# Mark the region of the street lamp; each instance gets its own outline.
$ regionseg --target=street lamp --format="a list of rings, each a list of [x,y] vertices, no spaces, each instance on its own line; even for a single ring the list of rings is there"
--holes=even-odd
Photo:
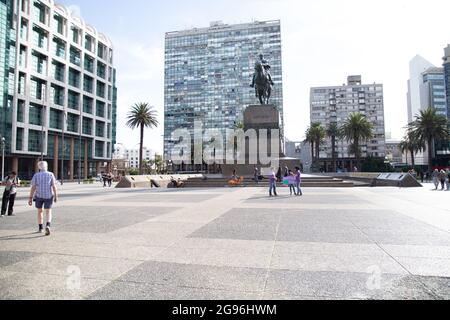
[[[1,137],[2,153],[2,174],[1,179],[3,180],[5,176],[5,172],[4,167],[5,167],[4,163],[5,165],[5,145],[6,139],[3,137]]]
[[[63,113],[62,136],[62,147],[61,166],[61,185],[65,184],[64,183],[64,169],[65,151],[65,133],[66,119],[67,115],[65,111]]]

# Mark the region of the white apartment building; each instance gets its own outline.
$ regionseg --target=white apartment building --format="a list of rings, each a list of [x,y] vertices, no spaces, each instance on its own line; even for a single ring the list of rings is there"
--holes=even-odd
[[[362,78],[359,76],[348,76],[348,83],[341,86],[319,87],[311,88],[310,104],[311,120],[312,123],[319,122],[325,129],[332,123],[336,123],[340,127],[351,113],[361,113],[374,125],[373,139],[361,144],[362,158],[369,156],[384,159],[386,155],[385,122],[383,85],[375,83],[373,84],[362,84]],[[349,150],[349,143],[343,139],[337,139],[336,152],[336,157],[338,161],[338,169],[343,169],[352,170],[354,163],[354,157]],[[320,154],[320,161],[325,170],[332,171],[332,152],[331,139],[327,139],[326,143],[321,147]]]

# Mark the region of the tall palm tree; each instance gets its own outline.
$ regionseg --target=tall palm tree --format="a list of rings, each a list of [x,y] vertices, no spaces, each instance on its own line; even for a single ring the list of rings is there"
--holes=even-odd
[[[331,139],[332,159],[333,165],[333,172],[337,172],[336,147],[336,141],[339,136],[340,133],[339,128],[336,122],[333,122],[328,125],[326,132],[327,136]]]
[[[133,129],[140,128],[140,141],[139,164],[139,174],[142,175],[143,173],[143,150],[144,132],[145,128],[155,128],[159,126],[159,121],[157,120],[158,114],[154,107],[149,105],[148,103],[136,103],[132,108],[128,115],[127,120],[127,126]]]
[[[435,108],[431,107],[425,110],[421,110],[419,115],[416,116],[416,120],[409,124],[409,129],[414,137],[423,144],[426,144],[426,148],[428,152],[428,169],[430,173],[433,168],[433,146],[435,141],[440,140],[446,140],[450,138],[449,131],[449,122],[447,118],[438,114]]]
[[[311,124],[311,131],[313,138],[315,142],[315,152],[316,159],[317,161],[320,157],[320,147],[323,143],[325,141],[326,135],[326,131],[319,122],[318,122]]]
[[[419,152],[425,150],[425,146],[421,141],[420,142],[410,129],[407,133],[399,145],[399,149],[402,153],[406,153],[406,154],[410,153],[412,161],[412,166],[414,169],[415,165],[415,155]]]
[[[342,137],[352,144],[350,148],[350,153],[355,155],[358,170],[360,167],[361,150],[360,147],[361,142],[373,138],[373,124],[367,120],[365,116],[360,113],[351,113],[344,123],[340,130]]]
[[[305,136],[304,145],[308,144],[310,145],[311,153],[311,158],[314,163],[315,152],[314,154],[314,152],[315,138],[314,140],[312,129],[313,128],[309,127],[308,128],[305,133]]]

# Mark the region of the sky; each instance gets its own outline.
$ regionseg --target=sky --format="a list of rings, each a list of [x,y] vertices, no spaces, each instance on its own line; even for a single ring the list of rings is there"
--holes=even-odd
[[[309,110],[309,93],[311,87],[340,85],[345,83],[348,75],[361,74],[365,83],[384,83],[386,126],[386,131],[392,133],[392,138],[401,140],[407,121],[407,82],[409,75],[409,61],[418,54],[437,66],[442,66],[443,49],[450,41],[450,27],[448,15],[450,11],[450,0],[338,0],[207,0],[164,0],[58,0],[63,4],[78,12],[86,22],[108,36],[114,44],[118,92],[118,132],[117,141],[130,148],[137,148],[139,141],[139,132],[128,129],[125,124],[127,114],[131,106],[138,102],[148,102],[159,111],[160,128],[145,131],[145,145],[160,153],[163,149],[164,97],[164,38],[166,32],[209,26],[209,22],[220,20],[228,24],[277,19],[281,20],[285,127],[286,138],[293,141],[302,140],[310,121]]]

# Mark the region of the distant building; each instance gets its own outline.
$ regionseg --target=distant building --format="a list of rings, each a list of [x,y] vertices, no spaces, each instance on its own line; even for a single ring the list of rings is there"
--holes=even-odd
[[[139,149],[126,149],[125,152],[125,158],[129,163],[130,168],[137,169],[139,168],[139,153],[140,155]],[[155,160],[155,152],[152,150],[144,147],[143,152],[143,161],[147,161],[146,162]]]
[[[400,142],[401,141],[387,140],[386,143],[386,159],[394,166],[402,165],[404,162],[403,155],[399,148]]]
[[[301,149],[303,146],[303,142],[296,142],[286,139],[285,144],[285,155],[290,158],[293,158],[300,159],[301,153]]]
[[[348,117],[352,113],[361,113],[374,125],[373,139],[361,144],[362,158],[370,156],[376,158],[385,159],[386,153],[385,130],[384,103],[383,84],[362,84],[362,80],[361,76],[349,76],[347,84],[341,86],[321,87],[317,87],[311,88],[311,95],[310,99],[311,105],[311,123],[318,122],[326,129],[331,123],[342,124]],[[355,164],[355,160],[354,156],[350,151],[350,146],[348,142],[342,139],[336,141],[336,157],[338,161],[337,169],[352,171]],[[331,139],[327,139],[326,143],[321,147],[320,154],[320,166],[327,171],[331,171],[333,166],[332,159],[332,152]]]
[[[418,55],[410,61],[410,78],[408,82],[408,93],[407,97],[408,105],[408,123],[414,122],[415,118],[420,112],[430,107],[435,108],[438,114],[448,117],[448,109],[446,93],[445,63],[443,68],[437,67],[422,57]],[[450,155],[450,146],[448,142],[436,141],[433,152],[435,160],[439,163],[444,162],[448,162]],[[425,166],[429,163],[428,152],[419,152],[415,157],[415,164],[419,166]],[[411,163],[411,159],[410,155],[405,155],[408,162]],[[448,67],[449,71],[450,76],[450,67]]]
[[[169,162],[176,142],[171,140],[171,134],[178,129],[187,129],[193,135],[195,121],[201,121],[204,129],[217,129],[225,136],[226,129],[233,129],[243,121],[243,113],[246,107],[257,103],[254,89],[250,87],[254,70],[255,63],[259,58],[259,54],[263,54],[265,59],[270,63],[272,76],[275,85],[271,102],[279,108],[281,119],[281,135],[284,127],[283,108],[282,58],[281,51],[281,28],[279,20],[230,25],[219,22],[214,22],[207,28],[197,28],[189,30],[165,33],[165,110],[164,159]],[[189,165],[180,169],[188,171],[197,169]]]

